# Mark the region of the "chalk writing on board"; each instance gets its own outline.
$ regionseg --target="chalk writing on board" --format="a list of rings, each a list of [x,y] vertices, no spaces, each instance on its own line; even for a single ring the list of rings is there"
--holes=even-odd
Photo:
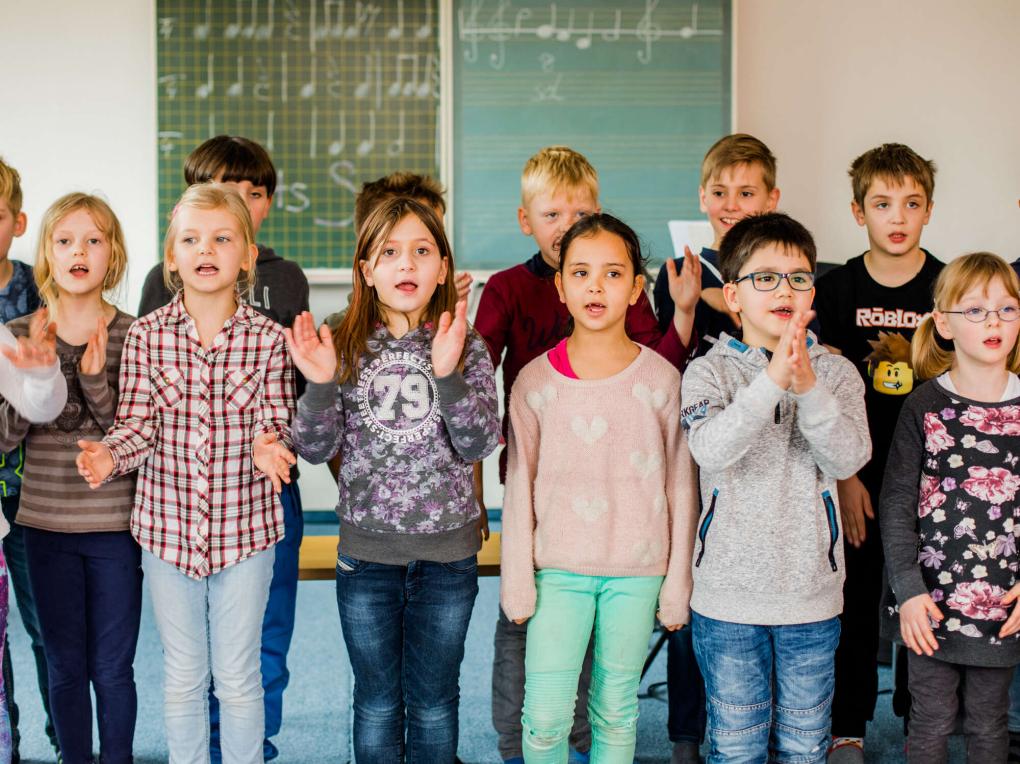
[[[689,16],[682,22],[668,23],[661,21],[660,0],[645,0],[641,16],[626,24],[624,8],[579,11],[571,6],[565,13],[555,1],[542,6],[514,8],[508,0],[473,0],[458,10],[458,39],[463,45],[463,56],[466,63],[473,64],[479,61],[479,45],[491,42],[495,47],[486,60],[493,69],[501,69],[506,65],[507,41],[526,39],[572,44],[579,50],[588,50],[601,43],[613,44],[623,41],[634,45],[635,59],[646,65],[652,62],[654,45],[661,40],[723,36],[722,28],[706,28],[699,23],[698,4],[692,4]],[[634,17],[636,3],[626,7],[628,17]]]
[[[160,162],[160,219],[181,190],[181,167],[186,156],[199,142],[220,133],[244,135],[262,143],[271,153],[279,174],[273,206],[278,213],[268,220],[265,232],[304,265],[335,267],[349,263],[353,245],[353,201],[362,182],[400,169],[435,174],[439,87],[438,0],[156,0],[158,118],[157,145]]]

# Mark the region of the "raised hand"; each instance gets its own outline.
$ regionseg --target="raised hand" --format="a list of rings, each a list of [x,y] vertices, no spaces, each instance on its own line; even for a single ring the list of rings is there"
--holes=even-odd
[[[97,488],[112,474],[114,466],[112,454],[108,446],[99,441],[79,440],[77,444],[81,450],[76,459],[76,465],[79,473],[93,490]]]
[[[335,379],[337,372],[337,357],[331,333],[328,327],[324,324],[316,331],[314,321],[310,312],[304,311],[295,318],[293,328],[284,328],[287,345],[295,365],[310,383],[326,383]]]
[[[45,308],[41,308],[31,317],[28,337],[20,337],[14,347],[4,346],[0,347],[0,351],[15,367],[24,369],[49,367],[57,361],[56,348],[56,324],[48,322],[48,312]]]
[[[794,393],[800,395],[808,392],[816,385],[816,377],[811,365],[807,347],[807,327],[815,315],[814,311],[809,310],[802,313],[796,313],[791,320],[791,330],[789,363],[791,375],[791,388]]]
[[[101,315],[97,320],[96,331],[89,340],[79,366],[81,373],[85,375],[95,375],[100,373],[105,369],[108,334],[105,318]]]
[[[901,635],[907,648],[912,650],[918,655],[926,655],[931,657],[939,648],[932,629],[931,621],[940,622],[943,616],[929,594],[925,593],[911,598],[900,607],[900,615]]]
[[[676,261],[672,258],[668,259],[666,263],[669,292],[671,298],[678,312],[690,313],[694,310],[701,295],[701,280],[702,268],[699,257],[692,253],[691,249],[685,245],[685,253],[682,267],[678,273]]]
[[[457,274],[455,278],[455,284],[457,291],[458,301],[468,299],[473,278],[471,274],[465,271]]]
[[[294,454],[278,441],[277,436],[273,433],[262,433],[256,437],[253,446],[253,464],[270,479],[276,493],[280,493],[282,489],[282,483],[290,483],[290,468],[297,462]]]
[[[437,377],[445,377],[452,373],[456,368],[462,354],[467,332],[467,304],[465,300],[460,300],[456,305],[454,317],[447,311],[442,314],[432,343],[432,360],[433,374]]]

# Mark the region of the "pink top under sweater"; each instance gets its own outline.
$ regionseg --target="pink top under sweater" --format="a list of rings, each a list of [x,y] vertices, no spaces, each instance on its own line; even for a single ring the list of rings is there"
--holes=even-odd
[[[680,426],[680,376],[674,367],[644,346],[635,360],[619,374],[600,380],[570,379],[556,370],[545,353],[527,365],[516,380],[510,400],[509,461],[503,517],[501,577],[501,605],[510,620],[533,616],[536,600],[534,569],[553,568],[591,576],[666,576],[658,597],[662,621],[667,624],[687,623],[691,590],[691,561],[698,510],[696,473]]]

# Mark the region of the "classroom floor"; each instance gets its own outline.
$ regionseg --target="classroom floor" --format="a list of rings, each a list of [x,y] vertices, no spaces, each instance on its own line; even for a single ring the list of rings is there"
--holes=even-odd
[[[283,731],[275,740],[281,751],[280,764],[309,764],[350,761],[349,744],[351,684],[346,655],[341,636],[332,582],[301,582],[299,589],[297,627],[291,654],[291,684],[285,696]],[[483,578],[471,624],[461,680],[460,757],[466,764],[499,764],[495,736],[489,717],[492,640],[498,596],[498,578]],[[136,764],[154,764],[167,761],[161,708],[162,658],[150,603],[146,595],[135,667],[139,696],[139,713],[134,747]],[[16,698],[21,709],[22,762],[35,764],[54,760],[43,730],[43,719],[28,642],[16,608],[12,603],[9,632],[16,676]],[[663,693],[641,699],[636,762],[668,762],[670,750],[665,729],[667,711]],[[867,762],[904,762],[901,721],[891,715],[889,694],[882,694],[869,742]],[[651,684],[665,680],[665,650],[650,669],[641,693]],[[888,688],[892,680],[888,669],[881,670],[880,687]],[[959,741],[954,741],[954,761],[963,761]]]

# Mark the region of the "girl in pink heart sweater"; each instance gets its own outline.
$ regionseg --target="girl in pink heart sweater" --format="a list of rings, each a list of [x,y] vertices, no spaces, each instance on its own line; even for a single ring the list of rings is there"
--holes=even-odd
[[[573,319],[571,336],[526,366],[515,383],[510,403],[509,463],[503,524],[502,605],[507,617],[520,623],[528,620],[523,748],[527,762],[565,762],[579,672],[593,626],[595,645],[590,706],[593,762],[629,762],[633,760],[640,674],[656,614],[665,627],[678,630],[687,622],[697,504],[696,474],[680,427],[680,375],[667,361],[626,337],[625,312],[643,293],[642,258],[635,232],[611,215],[597,214],[578,222],[563,237],[557,288]]]

